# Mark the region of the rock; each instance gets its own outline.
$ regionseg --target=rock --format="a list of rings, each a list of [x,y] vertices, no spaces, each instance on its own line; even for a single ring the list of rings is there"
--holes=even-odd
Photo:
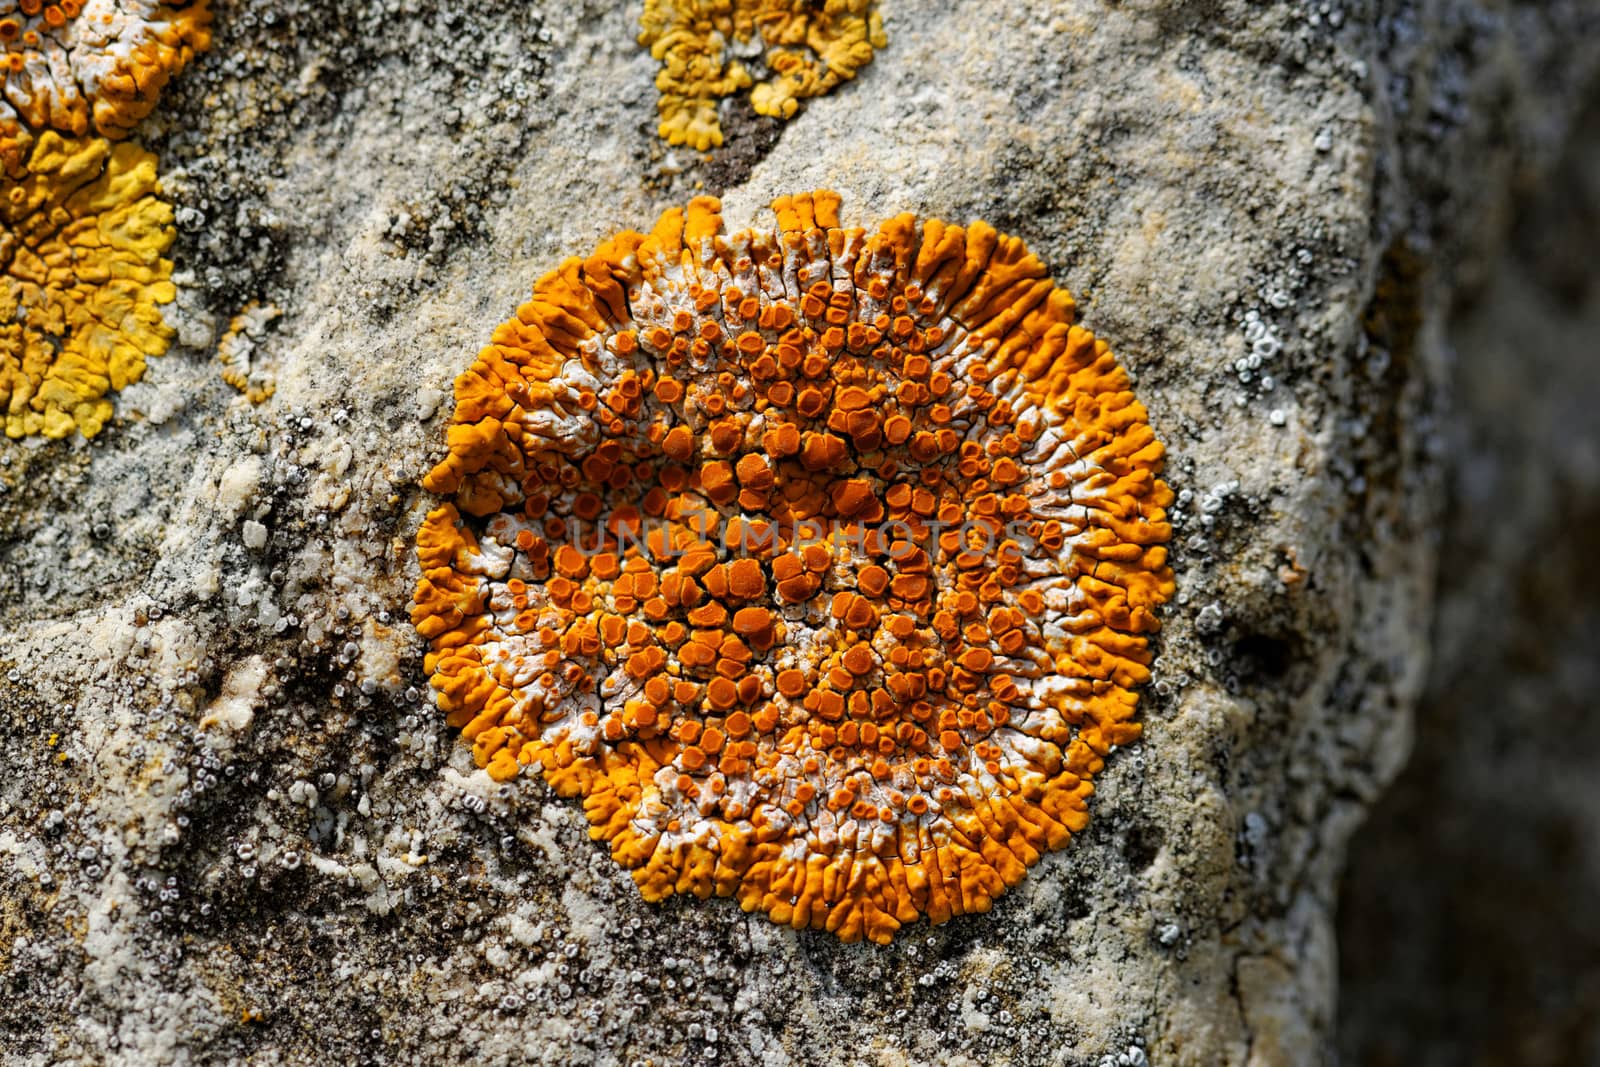
[[[9,1063],[385,1059],[393,1062],[1031,1064],[1316,1062],[1328,1044],[1335,998],[1334,889],[1347,840],[1404,760],[1427,657],[1436,525],[1451,444],[1437,421],[1450,395],[1439,311],[1486,246],[1477,222],[1500,208],[1518,160],[1549,156],[1565,138],[1575,87],[1595,68],[1594,17],[1579,3],[1512,12],[1441,0],[1386,12],[1280,3],[959,5],[883,0],[887,45],[857,77],[781,126],[730,102],[722,116],[728,146],[704,157],[657,142],[653,62],[635,43],[630,5],[375,3],[362,7],[264,0],[216,4],[215,45],[171,85],[141,133],[184,224],[174,247],[177,339],[96,439],[0,445],[0,754],[0,1044]],[[721,194],[731,229],[752,222],[776,193],[836,187],[847,217],[866,224],[901,210],[994,224],[1039,252],[1128,368],[1169,452],[1179,596],[1166,610],[1141,741],[1109,759],[1086,831],[980,916],[906,930],[884,950],[785,931],[717,899],[652,906],[586,833],[581,811],[529,776],[496,786],[431,705],[408,607],[416,575],[410,540],[430,501],[417,479],[441,455],[450,381],[546,269],[702,190]],[[250,378],[272,374],[264,396],[235,393],[206,341],[253,305],[283,313],[250,329]]]
[[[1504,248],[1462,294],[1446,333],[1457,356],[1453,407],[1444,424],[1453,459],[1438,567],[1439,595],[1428,681],[1418,705],[1415,756],[1354,841],[1340,899],[1341,1058],[1348,1063],[1499,1061],[1549,1065],[1585,1062],[1600,1041],[1600,992],[1592,977],[1600,949],[1600,922],[1577,902],[1600,893],[1595,765],[1600,758],[1600,730],[1591,709],[1600,681],[1600,587],[1592,567],[1600,509],[1600,377],[1594,372],[1594,344],[1600,325],[1600,274],[1591,250],[1600,237],[1600,95],[1591,91],[1585,117],[1572,133],[1566,157],[1548,180],[1532,167],[1512,208],[1492,224],[1504,233]]]

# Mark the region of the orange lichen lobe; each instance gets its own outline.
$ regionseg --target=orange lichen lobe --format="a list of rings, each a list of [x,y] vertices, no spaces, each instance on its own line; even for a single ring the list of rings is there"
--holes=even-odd
[[[151,110],[164,84],[211,42],[209,0],[0,0],[0,164],[17,174],[34,136],[46,129],[80,137],[91,132],[118,140]]]
[[[1172,594],[1162,447],[1109,348],[1074,323],[1074,302],[1023,244],[980,222],[964,228],[902,214],[871,232],[841,226],[835,193],[779,197],[775,228],[723,234],[717,201],[704,197],[551,272],[458,381],[448,455],[424,481],[449,499],[418,530],[421,576],[413,610],[439,703],[490,774],[502,779],[534,765],[562,796],[581,796],[592,829],[652,901],[677,893],[730,896],[781,923],[885,943],[903,923],[977,912],[1086,825],[1093,778],[1112,748],[1138,738],[1137,688],[1148,679],[1156,611]]]
[[[638,40],[662,66],[656,78],[661,136],[673,145],[685,144],[700,152],[724,143],[717,110],[719,99],[752,86],[751,103],[759,114],[788,119],[797,112],[800,100],[821,95],[854,76],[888,42],[874,0],[645,0]],[[724,58],[731,43],[749,43],[758,36],[765,49],[764,60],[771,77],[757,84],[741,63]]]

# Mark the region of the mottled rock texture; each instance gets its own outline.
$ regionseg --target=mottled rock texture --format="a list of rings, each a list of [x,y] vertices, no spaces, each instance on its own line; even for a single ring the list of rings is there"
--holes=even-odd
[[[883,3],[888,45],[860,75],[779,128],[734,101],[722,113],[727,145],[704,158],[658,142],[652,60],[635,43],[631,5],[258,0],[215,4],[215,46],[171,85],[139,136],[159,156],[178,225],[174,349],[116,399],[116,417],[95,440],[0,445],[0,1044],[6,1063],[443,1062],[834,1064],[1313,1064],[1331,1056],[1335,1001],[1334,892],[1349,838],[1404,761],[1427,664],[1443,485],[1458,460],[1443,312],[1494,240],[1485,233],[1521,169],[1555,157],[1596,57],[1592,4]],[[451,379],[545,269],[701,190],[719,193],[736,228],[782,191],[836,187],[859,223],[901,210],[995,223],[1040,253],[1130,370],[1170,455],[1179,597],[1166,611],[1143,740],[1108,761],[1084,836],[1043,862],[989,914],[906,930],[888,949],[784,932],[724,901],[646,905],[568,804],[531,777],[492,785],[430,706],[406,609],[417,573],[409,544],[429,501],[415,483],[440,453]],[[225,384],[216,348],[231,319],[253,305],[249,372],[276,385],[260,405]]]

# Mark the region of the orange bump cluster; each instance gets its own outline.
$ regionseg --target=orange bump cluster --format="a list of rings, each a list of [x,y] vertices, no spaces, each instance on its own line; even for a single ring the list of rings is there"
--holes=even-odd
[[[720,98],[752,86],[753,79],[741,63],[725,59],[724,51],[729,42],[750,43],[758,34],[767,51],[764,59],[771,77],[753,87],[750,100],[757,113],[787,119],[795,114],[800,100],[824,94],[853,75],[888,43],[873,0],[645,0],[639,40],[662,65],[655,82],[659,95],[660,135],[673,145],[686,144],[698,151],[723,144],[716,106]]]
[[[773,228],[725,234],[715,198],[667,212],[648,235],[625,231],[549,273],[456,383],[448,454],[424,483],[448,499],[418,529],[421,576],[412,607],[438,703],[497,780],[534,766],[561,795],[580,798],[592,829],[652,901],[678,893],[730,896],[780,923],[886,943],[903,923],[984,911],[1040,857],[1086,826],[1092,781],[1112,747],[1138,738],[1136,689],[1148,679],[1157,608],[1172,595],[1162,447],[1108,346],[1074,323],[1074,302],[1021,241],[980,222],[964,228],[902,214],[870,232],[841,226],[835,193],[780,197]]]
[[[115,139],[125,136],[150,111],[166,81],[209,44],[209,0],[0,0],[0,162],[14,174],[24,161],[34,133],[47,129],[78,136],[91,132]]]

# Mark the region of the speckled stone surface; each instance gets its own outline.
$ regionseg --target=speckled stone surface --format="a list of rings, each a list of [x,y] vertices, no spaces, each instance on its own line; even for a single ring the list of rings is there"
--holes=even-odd
[[[1450,374],[1438,326],[1467,230],[1502,195],[1519,152],[1551,152],[1565,136],[1569,91],[1594,64],[1590,5],[1131,3],[952,4],[883,0],[888,45],[860,75],[779,128],[733,101],[722,114],[728,145],[705,158],[658,142],[650,57],[637,47],[628,4],[217,3],[214,47],[170,86],[138,137],[159,156],[176,217],[177,344],[116,399],[116,417],[94,441],[0,444],[0,1059],[16,1064],[105,1063],[996,1064],[1315,1063],[1326,1054],[1335,1006],[1334,889],[1348,837],[1403,761],[1426,661],[1437,516],[1451,441],[1437,429]],[[531,777],[493,785],[428,703],[418,638],[404,620],[416,574],[410,539],[430,501],[415,483],[438,456],[452,378],[545,269],[701,190],[721,194],[731,227],[747,225],[776,193],[835,187],[861,223],[899,210],[991,222],[1037,250],[1136,378],[1179,494],[1173,556],[1180,595],[1167,609],[1141,741],[1108,761],[1084,836],[1044,861],[989,914],[908,929],[887,949],[783,931],[723,900],[647,905],[568,804]],[[232,319],[253,305],[251,372],[276,388],[258,405],[226,383],[216,349]]]

